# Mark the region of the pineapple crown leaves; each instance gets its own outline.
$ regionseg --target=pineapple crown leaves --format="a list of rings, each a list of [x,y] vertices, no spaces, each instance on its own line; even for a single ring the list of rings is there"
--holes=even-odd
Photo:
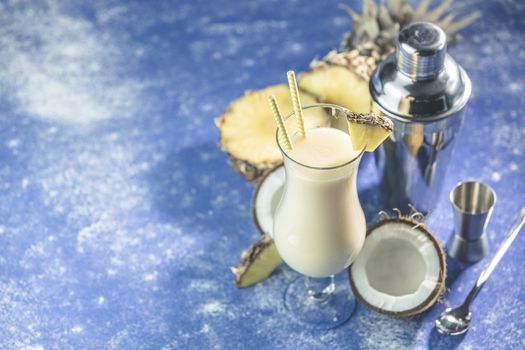
[[[342,47],[343,52],[357,49],[360,53],[364,44],[372,43],[374,50],[383,56],[391,52],[395,47],[396,39],[400,29],[411,23],[423,21],[431,22],[441,27],[447,36],[448,43],[452,43],[460,39],[459,31],[473,22],[481,15],[478,11],[458,19],[459,11],[448,11],[454,0],[443,0],[432,9],[428,9],[433,0],[421,0],[414,10],[405,0],[388,0],[386,5],[376,5],[375,0],[363,0],[363,13],[359,14],[347,5],[341,3],[340,7],[352,17],[352,31],[346,34],[343,40]]]

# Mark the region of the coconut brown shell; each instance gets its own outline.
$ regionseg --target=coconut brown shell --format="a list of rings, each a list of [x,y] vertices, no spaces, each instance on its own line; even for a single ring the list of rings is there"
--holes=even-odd
[[[349,279],[350,285],[354,294],[359,301],[371,309],[382,314],[398,318],[409,318],[420,314],[427,310],[437,302],[440,300],[446,288],[445,284],[446,276],[446,260],[444,251],[440,243],[435,237],[425,226],[418,222],[410,219],[401,217],[402,218],[391,218],[383,219],[376,224],[367,231],[367,236],[371,234],[375,230],[380,227],[392,223],[404,223],[421,232],[427,236],[436,248],[442,269],[435,288],[427,299],[417,307],[400,312],[395,312],[382,309],[368,303],[359,293],[359,291],[356,287],[352,277],[351,267],[348,268]]]

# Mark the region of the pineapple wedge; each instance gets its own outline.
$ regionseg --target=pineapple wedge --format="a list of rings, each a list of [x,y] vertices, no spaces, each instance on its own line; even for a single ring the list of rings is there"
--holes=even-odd
[[[269,277],[276,267],[280,265],[282,261],[273,241],[269,235],[264,234],[262,239],[261,239],[249,247],[241,256],[241,265],[230,268],[234,274],[234,280],[237,287],[242,288],[248,287],[254,284],[264,280]]]
[[[268,170],[283,162],[282,157],[276,142],[276,126],[273,114],[268,103],[268,95],[275,95],[284,117],[292,111],[292,105],[288,85],[280,84],[255,91],[249,91],[242,97],[231,103],[225,114],[217,119],[216,123],[220,130],[221,138],[220,142],[222,149],[230,155],[233,167],[250,181],[254,182]],[[327,115],[320,109],[305,111],[304,116],[305,128],[311,128],[327,125],[329,120]],[[303,107],[317,103],[317,99],[308,93],[302,92],[300,97]],[[288,130],[291,136],[298,130],[296,120],[291,118],[286,122]]]
[[[363,149],[366,143],[366,152],[372,152],[393,132],[393,122],[389,119],[387,117],[373,114],[366,114],[350,113],[348,116],[348,130],[351,137],[354,149],[358,150]]]

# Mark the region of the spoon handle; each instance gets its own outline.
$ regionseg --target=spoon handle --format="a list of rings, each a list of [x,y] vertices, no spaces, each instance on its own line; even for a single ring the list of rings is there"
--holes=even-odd
[[[470,292],[465,300],[464,305],[468,306],[473,300],[481,289],[492,273],[510,246],[522,227],[525,223],[525,207],[522,207],[519,214],[516,219],[512,227],[507,234],[507,236],[498,249],[498,250],[492,259],[485,267],[478,278],[475,285]]]

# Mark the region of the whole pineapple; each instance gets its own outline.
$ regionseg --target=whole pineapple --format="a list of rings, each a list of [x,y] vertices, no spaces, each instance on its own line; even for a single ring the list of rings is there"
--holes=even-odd
[[[341,105],[359,113],[370,113],[371,99],[368,89],[368,81],[377,64],[388,54],[395,49],[396,41],[400,29],[411,23],[423,21],[432,22],[440,26],[446,33],[448,42],[454,42],[460,38],[458,31],[471,23],[480,15],[477,11],[455,22],[457,13],[447,11],[454,0],[445,0],[429,11],[430,0],[422,0],[414,10],[405,0],[389,0],[386,6],[382,5],[377,6],[373,0],[363,0],[363,13],[359,14],[347,5],[340,5],[352,18],[352,31],[344,35],[340,53],[332,51],[321,61],[313,61],[310,66],[310,70],[302,75],[300,79],[300,88],[319,97],[323,101]]]

